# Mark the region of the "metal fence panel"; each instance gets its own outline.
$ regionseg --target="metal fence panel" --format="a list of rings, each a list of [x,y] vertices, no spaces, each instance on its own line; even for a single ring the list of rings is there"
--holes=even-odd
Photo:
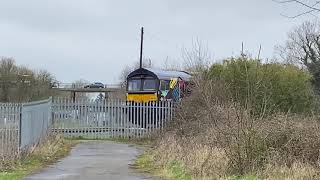
[[[66,136],[77,137],[81,136],[84,137],[97,139],[102,138],[125,138],[132,137],[139,138],[148,136],[164,127],[166,123],[172,119],[172,102],[160,102],[140,103],[117,100],[94,101],[85,99],[78,99],[74,100],[62,98],[55,98],[53,102],[54,131],[63,133]]]
[[[0,158],[5,159],[12,158],[16,157],[19,153],[19,122],[20,118],[21,108],[20,104],[6,103],[0,103]]]
[[[51,132],[52,119],[51,110],[51,103],[52,99],[51,98],[47,100],[28,103],[22,104],[21,116],[20,129],[20,148],[24,151],[33,146],[38,144],[42,140],[46,138],[49,132]]]

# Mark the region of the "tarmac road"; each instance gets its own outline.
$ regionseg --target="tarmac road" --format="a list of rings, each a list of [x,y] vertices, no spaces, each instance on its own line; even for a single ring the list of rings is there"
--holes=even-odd
[[[134,160],[142,151],[131,145],[112,142],[106,141],[90,141],[79,144],[73,148],[69,156],[60,160],[60,161],[41,170],[37,173],[29,175],[23,178],[25,180],[140,180],[153,179],[145,175],[134,172],[134,170],[130,169],[129,166]]]

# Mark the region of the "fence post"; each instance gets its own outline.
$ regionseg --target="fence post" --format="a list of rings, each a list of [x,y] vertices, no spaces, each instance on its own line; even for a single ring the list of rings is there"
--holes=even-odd
[[[19,132],[19,152],[21,148],[21,141],[22,135],[21,131],[22,123],[22,110],[23,106],[24,105],[20,104],[19,109],[19,128],[18,126]]]
[[[51,101],[50,105],[49,109],[50,107],[51,117],[51,127],[54,128],[56,127],[54,127],[55,123],[54,110],[55,106],[53,97],[50,97]]]

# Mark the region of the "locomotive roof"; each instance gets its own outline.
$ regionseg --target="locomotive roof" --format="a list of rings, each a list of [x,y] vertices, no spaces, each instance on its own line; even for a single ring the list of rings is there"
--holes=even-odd
[[[128,75],[128,79],[129,78],[140,75],[147,75],[160,79],[181,78],[183,80],[188,81],[191,77],[192,76],[188,73],[183,71],[173,71],[163,70],[148,68],[140,68],[132,72]]]

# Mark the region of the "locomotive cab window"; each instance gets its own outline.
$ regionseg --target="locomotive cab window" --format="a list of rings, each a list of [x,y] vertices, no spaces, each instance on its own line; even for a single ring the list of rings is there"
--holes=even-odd
[[[144,79],[143,82],[143,90],[145,91],[156,90],[156,80],[154,79]]]
[[[141,87],[141,79],[131,79],[133,80],[129,80],[128,83],[128,91],[140,91]]]
[[[171,89],[170,88],[170,80],[161,80],[160,83],[160,90],[163,91]]]

